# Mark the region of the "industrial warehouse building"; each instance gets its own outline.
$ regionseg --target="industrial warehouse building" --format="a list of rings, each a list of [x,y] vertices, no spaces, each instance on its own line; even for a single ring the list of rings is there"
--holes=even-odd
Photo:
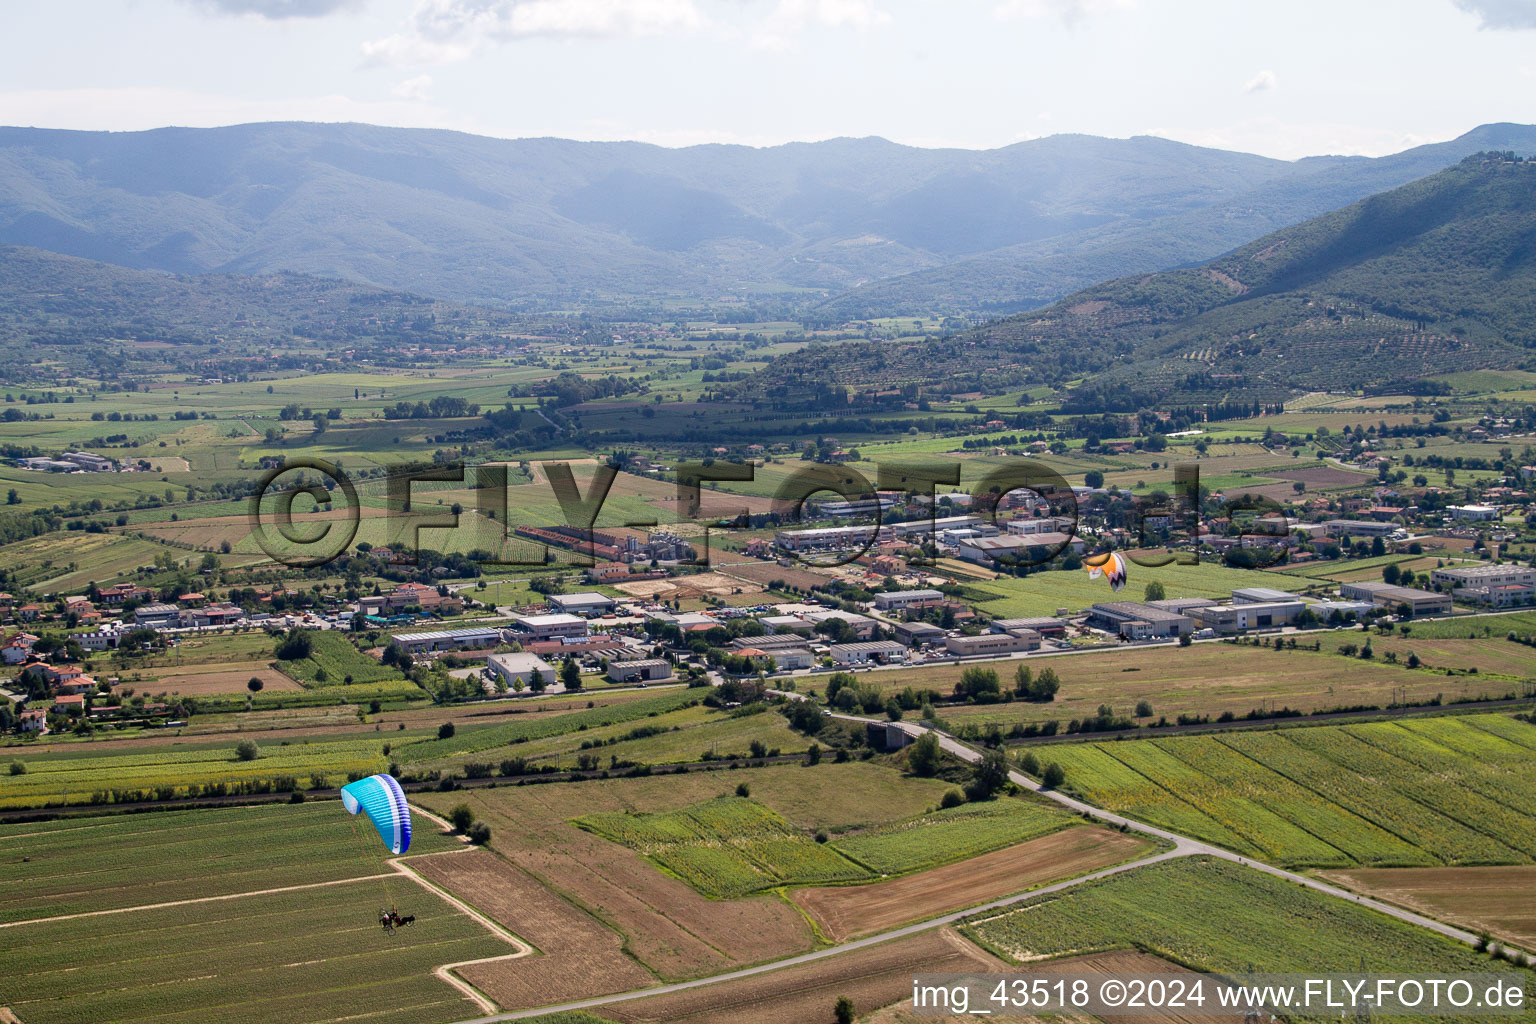
[[[900,610],[911,605],[931,601],[941,601],[946,597],[942,592],[934,589],[921,589],[905,591],[884,592],[876,593],[873,604],[880,611]]]
[[[959,657],[994,656],[1038,650],[1041,645],[1041,637],[1039,633],[1026,629],[1016,629],[1006,633],[990,633],[973,636],[951,636],[946,638],[945,645],[948,652]]]
[[[875,526],[847,526],[775,532],[775,545],[785,551],[807,552],[832,551],[867,547],[873,540],[877,532]]]
[[[1006,633],[1016,629],[1029,629],[1043,636],[1061,636],[1065,634],[1066,623],[1064,619],[1052,617],[1027,617],[1027,618],[995,619],[989,624],[992,631]]]
[[[1497,565],[1490,564],[1462,567],[1448,567],[1436,569],[1431,572],[1431,582],[1456,588],[1486,587],[1508,585],[1536,585],[1536,568],[1514,565]]]
[[[399,634],[393,638],[408,654],[414,655],[442,651],[489,648],[503,643],[503,634],[499,628],[484,627],[479,628]]]
[[[1091,626],[1134,640],[1174,638],[1192,633],[1194,628],[1193,618],[1138,602],[1108,602],[1092,605],[1088,621]]]
[[[1453,601],[1449,595],[1392,585],[1381,582],[1354,582],[1340,584],[1340,594],[1345,598],[1371,601],[1376,606],[1394,610],[1400,605],[1408,605],[1414,617],[1451,613]]]
[[[558,678],[558,673],[554,666],[534,654],[524,652],[519,653],[491,654],[487,660],[487,668],[491,675],[503,681],[509,690],[517,690],[517,683],[521,682],[525,687],[530,685],[535,671],[546,684],[555,685]]]
[[[1190,609],[1188,613],[1200,627],[1212,629],[1218,634],[1227,635],[1242,633],[1249,630],[1277,628],[1296,623],[1306,605],[1299,599],[1291,601],[1237,603],[1230,605],[1212,605]]]
[[[663,659],[641,659],[627,661],[611,662],[607,671],[607,678],[616,683],[632,683],[662,681],[672,678],[673,671],[671,663]]]
[[[584,618],[576,615],[561,613],[518,616],[513,617],[513,629],[536,640],[555,639],[565,637],[583,637],[588,635],[589,628],[588,621]]]
[[[867,642],[831,645],[830,650],[834,663],[844,666],[897,663],[906,661],[908,650],[905,645],[895,641],[871,641]]]
[[[615,600],[602,594],[594,592],[585,592],[572,594],[550,596],[547,603],[559,613],[587,616],[600,615],[614,611],[618,604]]]

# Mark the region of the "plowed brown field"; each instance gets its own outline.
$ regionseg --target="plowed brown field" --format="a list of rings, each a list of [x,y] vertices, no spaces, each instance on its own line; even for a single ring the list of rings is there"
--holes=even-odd
[[[1475,931],[1487,931],[1494,936],[1529,949],[1536,948],[1536,866],[1493,866],[1481,867],[1362,869],[1327,873],[1325,877],[1346,886]]]
[[[925,972],[951,973],[1004,970],[1003,964],[951,931],[933,931],[804,965],[671,995],[632,1000],[600,1007],[599,1015],[626,1024],[816,1024],[832,1021],[832,1008],[839,996],[847,996],[861,1012],[910,998],[913,974]]]
[[[796,891],[790,897],[814,917],[828,938],[837,941],[886,930],[956,910],[960,910],[1062,879],[1074,877],[1137,857],[1150,848],[1143,840],[1099,827],[1074,827],[1018,845],[950,865],[867,885],[811,888]]]
[[[411,862],[412,868],[467,902],[538,949],[535,955],[463,967],[458,973],[505,1009],[520,1009],[646,987],[656,979],[622,951],[620,936],[556,895],[527,874],[487,850],[469,853],[447,854]]]

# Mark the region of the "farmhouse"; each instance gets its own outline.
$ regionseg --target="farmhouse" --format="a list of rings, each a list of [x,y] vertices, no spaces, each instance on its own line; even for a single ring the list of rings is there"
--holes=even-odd
[[[607,678],[616,683],[628,683],[662,681],[672,678],[672,664],[664,659],[641,659],[625,661],[611,662],[607,671]]]
[[[97,688],[96,680],[89,675],[79,674],[55,684],[54,692],[59,695],[85,695],[94,693]]]
[[[46,711],[43,709],[23,710],[20,716],[20,724],[23,732],[32,732],[41,735],[47,734]]]
[[[115,606],[120,605],[129,600],[144,601],[153,597],[153,591],[149,588],[130,583],[121,583],[100,590],[98,600],[104,606]]]

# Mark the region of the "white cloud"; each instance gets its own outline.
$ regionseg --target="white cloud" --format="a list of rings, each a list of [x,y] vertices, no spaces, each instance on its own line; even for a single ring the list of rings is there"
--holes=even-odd
[[[1259,72],[1244,85],[1244,92],[1249,94],[1273,90],[1278,84],[1277,76],[1272,70],[1266,69]]]
[[[420,0],[402,32],[362,44],[365,63],[412,65],[439,64],[463,60],[489,44],[529,38],[592,38],[646,36],[675,31],[694,31],[703,25],[705,19],[692,0]]]
[[[811,28],[866,30],[890,24],[892,18],[871,0],[779,0],[774,9],[752,29],[752,45],[758,49],[775,50],[788,49],[794,38]]]
[[[394,86],[391,91],[392,95],[399,99],[418,102],[426,100],[433,82],[432,75],[422,74],[401,81]]]
[[[1001,0],[993,10],[997,18],[1005,21],[1028,20],[1059,20],[1063,25],[1074,26],[1094,15],[1134,9],[1139,6],[1139,0]]]
[[[1460,10],[1480,15],[1480,28],[1492,30],[1505,29],[1536,29],[1536,0],[1452,0]]]
[[[183,0],[211,13],[235,15],[251,15],[270,20],[278,20],[292,18],[317,18],[359,5],[362,0]]]

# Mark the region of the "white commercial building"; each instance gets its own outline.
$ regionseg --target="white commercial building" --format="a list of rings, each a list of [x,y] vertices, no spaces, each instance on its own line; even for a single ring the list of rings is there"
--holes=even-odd
[[[1454,519],[1462,521],[1493,521],[1499,518],[1499,512],[1496,507],[1485,505],[1466,505],[1462,506],[1449,506],[1448,510]]]
[[[487,660],[487,668],[492,675],[501,679],[509,689],[516,689],[516,683],[520,682],[527,687],[532,681],[533,674],[537,672],[545,683],[555,685],[558,679],[558,672],[555,667],[535,654],[519,653],[491,654]]]
[[[607,672],[608,679],[617,683],[628,683],[662,681],[672,678],[672,664],[664,659],[641,659],[618,662],[610,662]]]
[[[835,664],[846,666],[898,663],[906,661],[908,650],[906,646],[896,641],[871,641],[867,642],[831,645],[830,652]]]
[[[514,629],[521,633],[527,634],[536,640],[555,639],[569,637],[582,637],[588,635],[589,629],[588,621],[584,618],[576,615],[561,613],[518,616],[513,617]]]
[[[1536,585],[1536,568],[1511,564],[1505,565],[1488,564],[1471,566],[1454,566],[1435,569],[1431,573],[1432,582],[1454,588],[1476,588],[1505,585]]]
[[[612,598],[596,592],[585,592],[572,594],[550,596],[547,603],[558,612],[562,613],[587,616],[599,615],[611,612],[617,607],[617,602]]]
[[[872,542],[876,534],[875,526],[846,526],[842,527],[817,528],[775,532],[775,545],[786,551],[807,552],[832,551],[863,548]]]
[[[980,634],[975,636],[950,636],[946,638],[945,645],[948,652],[959,657],[994,656],[1039,650],[1041,643],[1041,634],[1029,629],[1017,629],[1009,632]]]
[[[879,592],[874,596],[874,606],[881,611],[899,610],[914,604],[943,600],[945,596],[941,591],[929,589],[905,591]]]

